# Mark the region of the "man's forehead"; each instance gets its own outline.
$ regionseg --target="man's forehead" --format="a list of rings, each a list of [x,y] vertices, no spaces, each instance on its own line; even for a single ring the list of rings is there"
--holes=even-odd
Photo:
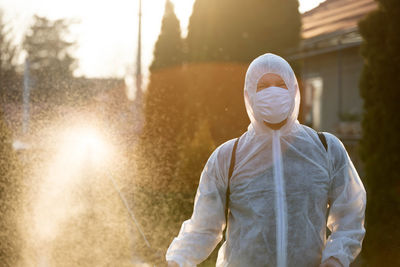
[[[283,79],[279,74],[273,73],[266,73],[262,75],[261,78],[266,79]]]
[[[286,83],[288,82],[287,79],[287,77],[285,77],[279,73],[275,72],[260,72],[255,78],[256,83],[258,84],[259,82],[271,80],[281,80]]]

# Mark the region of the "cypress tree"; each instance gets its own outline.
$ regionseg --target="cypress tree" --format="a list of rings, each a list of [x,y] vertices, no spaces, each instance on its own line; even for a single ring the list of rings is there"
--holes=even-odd
[[[175,157],[175,136],[180,127],[182,108],[182,85],[181,66],[183,59],[183,39],[182,41],[179,22],[174,12],[173,5],[169,0],[167,0],[160,34],[154,50],[154,59],[150,68],[151,72],[149,85],[145,94],[144,103],[144,109],[145,123],[142,138],[142,146],[146,152],[146,160],[160,166],[153,166],[151,171],[159,171],[164,175],[168,175],[173,170],[173,161]]]
[[[284,53],[287,49],[295,47],[299,44],[300,39],[301,19],[298,9],[298,0],[249,0],[245,1],[241,0],[222,0],[218,1],[208,0],[196,0],[190,20],[187,40],[189,53],[189,59],[192,61],[230,61],[249,62],[256,57],[266,52],[272,52],[280,54]]]
[[[154,54],[154,58],[152,63],[149,69],[153,72],[156,70],[172,66],[181,64],[183,60],[183,41],[181,37],[180,23],[174,12],[174,7],[170,0],[167,0],[165,6],[165,10],[162,22],[161,32],[155,45]]]
[[[207,160],[215,148],[214,142],[209,127],[209,123],[204,120],[196,123],[196,130],[192,138],[184,140],[180,143],[181,147],[175,176],[180,180],[176,182],[181,191],[191,193],[195,192],[198,185],[200,175]],[[193,207],[189,207],[190,210]]]
[[[367,191],[366,230],[366,237],[364,243],[363,257],[370,266],[400,266],[398,254],[400,246],[400,231],[397,227],[400,223],[400,182],[399,178],[400,154],[400,143],[398,138],[400,130],[400,121],[398,117],[398,104],[400,100],[400,92],[399,88],[400,78],[398,74],[400,70],[400,2],[396,0],[378,0],[379,8],[368,15],[359,25],[361,34],[364,39],[362,46],[362,54],[365,60],[360,83],[361,96],[364,100],[364,109],[362,125],[363,129],[363,136],[361,142],[361,156],[365,164],[365,172],[364,183]]]
[[[188,61],[208,61],[216,59],[216,54],[218,50],[216,42],[218,32],[217,29],[218,18],[222,9],[218,8],[221,1],[207,0],[195,0],[188,27],[188,35],[186,39],[188,50]]]
[[[171,193],[175,185],[171,181],[174,171],[178,153],[178,135],[182,126],[184,109],[184,80],[182,64],[184,58],[183,45],[180,28],[180,24],[174,12],[173,4],[167,0],[160,34],[154,48],[154,58],[150,68],[150,81],[144,96],[144,125],[139,144],[139,156],[137,161],[139,173],[137,181],[135,181],[135,200],[133,204],[135,212],[139,214],[140,222],[153,247],[161,248],[165,252],[170,242],[168,232],[177,224],[173,220],[174,216],[170,213],[180,213],[180,207],[174,204],[183,202],[178,195]],[[147,248],[137,247],[136,249],[147,258],[149,253]]]

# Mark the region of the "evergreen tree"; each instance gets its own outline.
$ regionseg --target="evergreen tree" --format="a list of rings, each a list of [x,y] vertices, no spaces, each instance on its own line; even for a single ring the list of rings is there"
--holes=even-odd
[[[296,47],[299,43],[300,39],[301,19],[298,9],[298,0],[250,0],[246,1],[240,0],[222,0],[218,1],[208,0],[196,0],[190,20],[187,40],[189,53],[189,59],[192,61],[230,61],[249,62],[257,56],[267,52],[272,52],[282,54],[288,49]]]
[[[153,72],[159,69],[181,64],[183,60],[183,41],[181,37],[180,23],[174,12],[174,7],[170,0],[167,0],[165,6],[165,10],[162,22],[161,32],[155,45],[154,54],[154,58],[152,63],[149,69]]]
[[[177,135],[180,131],[184,120],[184,110],[183,88],[182,83],[184,78],[183,73],[180,67],[175,67],[152,73],[150,79],[150,83],[144,97],[144,113],[145,121],[143,131],[140,140],[140,147],[142,155],[146,160],[144,168],[151,171],[150,177],[159,177],[158,183],[173,173],[177,152]]]
[[[160,176],[165,177],[172,173],[176,156],[176,133],[179,132],[182,122],[183,88],[182,83],[183,81],[181,65],[183,58],[183,43],[180,30],[179,22],[174,12],[172,3],[167,0],[160,34],[154,50],[154,59],[150,69],[151,71],[150,82],[144,97],[144,111],[145,123],[142,138],[142,147],[149,164],[153,164],[151,168],[152,172],[157,172]]]
[[[245,109],[243,94],[243,89],[244,81],[247,65],[238,63],[225,62],[223,63],[192,63],[187,66],[185,72],[185,76],[187,80],[186,93],[186,107],[185,128],[188,138],[192,138],[197,130],[197,121],[207,121],[209,126],[212,137],[216,145],[220,144],[243,133],[250,122]]]
[[[216,59],[216,53],[218,52],[218,48],[216,42],[218,32],[217,29],[217,19],[221,10],[219,7],[221,1],[207,0],[196,0],[194,3],[192,14],[190,18],[188,29],[188,35],[186,39],[188,50],[188,61],[207,61]]]
[[[20,193],[21,189],[20,184],[20,170],[16,154],[12,147],[12,142],[11,133],[5,123],[2,110],[0,108],[0,234],[1,238],[0,247],[0,258],[1,266],[15,266],[17,261],[18,261],[21,247],[20,236],[18,230],[18,215],[20,203]]]
[[[398,254],[400,246],[400,231],[397,227],[400,223],[400,199],[399,188],[400,144],[398,140],[400,128],[400,121],[398,117],[398,103],[400,99],[400,92],[399,88],[400,78],[398,74],[400,70],[400,2],[396,0],[378,0],[379,8],[371,13],[359,23],[361,35],[364,39],[362,46],[362,54],[365,60],[360,86],[361,94],[364,100],[364,111],[362,124],[363,130],[363,136],[361,142],[361,156],[365,164],[365,174],[364,183],[367,191],[366,230],[366,236],[363,247],[363,257],[369,266],[400,266]]]
[[[51,101],[60,100],[60,96],[65,96],[69,81],[73,77],[73,73],[75,66],[75,59],[70,55],[71,49],[74,43],[66,40],[69,30],[70,23],[64,19],[60,19],[52,21],[44,17],[34,16],[34,22],[24,39],[23,46],[27,53],[30,66],[30,73],[34,80],[34,88],[37,92],[32,92],[34,96],[40,98],[41,100],[48,101],[50,96]]]
[[[135,162],[138,166],[138,173],[136,177],[133,207],[146,234],[153,247],[162,249],[164,254],[169,244],[171,235],[165,233],[170,233],[175,216],[170,213],[176,212],[179,217],[181,211],[179,203],[182,203],[182,196],[171,193],[176,184],[172,181],[178,154],[178,136],[184,120],[185,79],[182,64],[184,53],[179,22],[174,12],[172,3],[167,0],[160,34],[154,50],[154,58],[150,68],[150,81],[144,96],[144,108],[143,112],[145,121],[139,144],[139,157]],[[134,248],[144,255],[150,253],[148,249],[144,248]]]
[[[194,133],[193,137],[186,140],[182,140],[181,144],[181,148],[179,152],[179,159],[177,165],[177,169],[174,178],[179,180],[175,182],[180,191],[191,193],[195,192],[199,182],[200,175],[207,160],[215,148],[214,141],[210,131],[209,123],[203,119],[195,124],[198,124]]]

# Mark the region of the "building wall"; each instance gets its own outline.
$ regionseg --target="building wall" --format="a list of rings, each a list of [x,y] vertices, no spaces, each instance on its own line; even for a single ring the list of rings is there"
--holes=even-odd
[[[303,67],[301,75],[305,89],[302,97],[312,99],[311,106],[303,110],[307,113],[313,112],[309,109],[315,108],[318,103],[315,95],[310,97],[310,93],[314,92],[319,89],[311,88],[316,80],[320,80],[322,84],[320,99],[320,122],[316,121],[316,117],[306,119],[306,123],[311,125],[317,130],[333,132],[338,132],[339,122],[354,115],[361,115],[362,111],[362,100],[359,93],[359,80],[363,63],[361,55],[359,53],[359,46],[342,50],[314,56],[303,59]]]
[[[363,66],[363,59],[360,54],[359,47],[348,49],[343,51],[342,62],[343,91],[342,104],[341,112],[354,114],[358,114],[361,119],[363,101],[360,95],[359,82]]]
[[[310,120],[307,121],[307,115],[303,115],[306,119],[305,123],[319,131],[324,131],[332,133],[339,137],[344,144],[353,162],[361,177],[363,176],[363,167],[358,152],[360,133],[354,132],[356,134],[347,134],[343,132],[343,121],[349,119],[349,114],[353,116],[352,121],[355,115],[359,115],[355,123],[360,129],[360,122],[363,102],[359,90],[359,81],[363,65],[363,60],[359,52],[359,47],[353,47],[341,51],[328,53],[303,59],[303,66],[301,78],[304,83],[304,91],[302,97],[312,102],[310,107],[303,108],[304,113],[310,113],[317,104],[318,100],[315,96],[306,95],[313,91],[321,90],[320,101],[320,123]],[[313,88],[313,84],[317,86],[320,82],[322,89]],[[302,103],[307,105],[306,101]],[[339,116],[343,114],[346,116]]]

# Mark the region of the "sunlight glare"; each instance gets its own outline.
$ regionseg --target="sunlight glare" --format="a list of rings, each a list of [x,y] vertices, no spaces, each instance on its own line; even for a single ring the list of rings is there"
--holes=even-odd
[[[105,162],[109,153],[109,148],[99,132],[99,131],[94,128],[88,127],[74,127],[65,130],[62,135],[61,142],[60,150],[64,155],[67,159],[68,162],[77,164],[88,163],[94,164],[98,165]]]
[[[85,126],[78,126],[61,130],[58,136],[51,142],[54,147],[55,151],[54,157],[50,159],[46,172],[43,177],[43,181],[40,192],[37,196],[37,204],[34,209],[34,219],[36,231],[41,239],[50,240],[57,235],[59,224],[73,214],[78,213],[82,208],[80,203],[70,197],[71,193],[77,185],[81,184],[86,172],[99,169],[103,170],[108,167],[106,163],[110,158],[109,156],[111,151],[110,147],[97,129],[93,127]]]
[[[302,13],[306,12],[316,7],[321,3],[325,1],[326,0],[300,0],[299,3],[299,11]]]

